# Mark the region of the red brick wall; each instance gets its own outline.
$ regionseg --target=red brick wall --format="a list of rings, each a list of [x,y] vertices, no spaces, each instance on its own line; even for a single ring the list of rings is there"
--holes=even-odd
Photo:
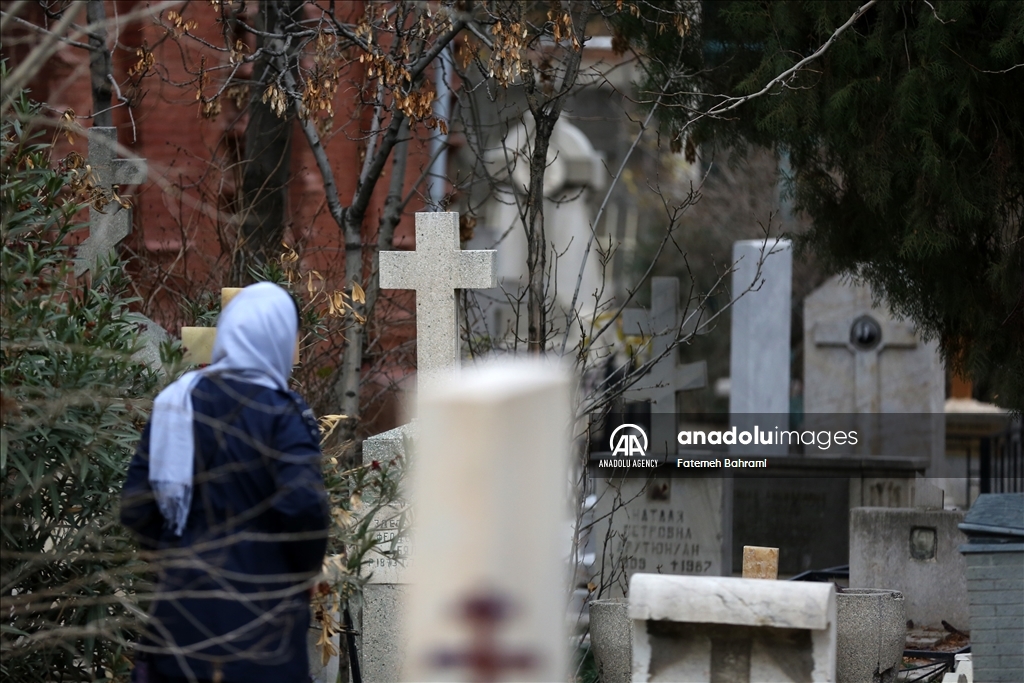
[[[122,106],[112,112],[120,143],[133,155],[148,159],[149,181],[137,188],[120,188],[133,197],[135,230],[124,246],[139,257],[135,266],[146,311],[176,333],[180,323],[180,296],[194,297],[203,291],[216,292],[225,284],[230,258],[224,252],[220,234],[231,219],[227,210],[242,176],[233,156],[244,142],[247,115],[224,97],[220,114],[212,119],[201,116],[194,76],[205,54],[207,69],[226,64],[225,56],[188,39],[174,40],[149,18],[120,23],[113,55],[114,77],[121,83],[137,60],[136,50],[144,44],[153,50],[157,66],[140,84],[141,102],[129,112]],[[299,247],[303,266],[327,277],[330,288],[345,289],[353,276],[344,274],[344,239],[327,208],[320,172],[298,123],[293,131],[286,242]],[[361,162],[358,128],[369,128],[370,107],[357,108],[360,64],[348,72],[336,95],[334,133],[325,140],[343,206],[351,203]],[[70,107],[82,118],[92,114],[88,56],[84,50],[65,45],[32,82],[33,98],[46,103],[55,118]],[[400,378],[409,371],[409,348],[413,335],[410,294],[381,309],[390,311],[374,325],[385,330],[379,348],[391,349],[404,344],[404,360],[379,363],[380,375],[366,391],[374,394],[391,379]],[[223,44],[223,26],[210,2],[192,2],[180,10],[185,19],[199,23],[189,34],[217,45]],[[389,181],[390,161],[376,189],[363,229],[364,240],[373,244]],[[23,57],[36,38],[16,25],[5,36],[3,54],[15,63]],[[427,145],[413,142],[407,167],[406,192],[429,160]],[[395,244],[412,249],[413,232],[412,212],[421,207],[413,200],[396,232]],[[146,7],[146,3],[129,0],[106,1],[107,19]],[[41,10],[32,2],[31,13],[22,16],[37,24],[47,25]],[[55,154],[62,156],[73,148],[62,137]],[[84,155],[88,149],[83,135],[72,146]],[[382,427],[395,420],[392,409],[384,409]],[[91,125],[90,117],[78,119],[84,129]],[[350,3],[353,12],[361,11],[361,3]],[[216,88],[210,84],[203,93],[210,96]],[[366,272],[356,276],[365,286]]]

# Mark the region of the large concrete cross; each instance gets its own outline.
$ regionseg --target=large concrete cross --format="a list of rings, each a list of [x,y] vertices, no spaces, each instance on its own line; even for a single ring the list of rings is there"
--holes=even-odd
[[[854,402],[857,413],[882,413],[879,368],[879,357],[885,349],[914,348],[918,343],[913,326],[903,322],[884,319],[879,320],[870,315],[864,314],[851,321],[839,321],[819,322],[814,327],[813,340],[816,345],[846,348],[854,357]]]
[[[651,358],[661,357],[651,368],[649,372],[623,394],[626,400],[639,401],[650,400],[652,414],[677,414],[676,392],[704,388],[707,383],[706,361],[679,365],[673,346],[679,334],[695,326],[691,323],[684,326],[679,308],[679,279],[674,277],[653,277],[652,281],[651,310],[627,309],[623,311],[623,332],[628,335],[642,335],[651,338]],[[651,447],[667,444],[669,454],[675,452],[675,420],[652,419]]]
[[[420,382],[458,365],[460,356],[457,289],[484,289],[497,287],[495,250],[462,251],[460,247],[458,214],[454,212],[416,213],[416,252],[382,251],[379,255],[379,280],[381,289],[411,289],[416,291],[417,359],[417,373]]]
[[[98,187],[111,197],[115,186],[136,185],[145,181],[147,176],[147,162],[143,159],[122,159],[116,157],[117,143],[116,127],[93,127],[88,130],[88,163]],[[118,201],[109,201],[103,209],[99,210],[94,207],[90,209],[90,235],[79,247],[75,262],[75,277],[80,276],[93,267],[98,259],[113,250],[131,231],[131,210],[123,208]]]

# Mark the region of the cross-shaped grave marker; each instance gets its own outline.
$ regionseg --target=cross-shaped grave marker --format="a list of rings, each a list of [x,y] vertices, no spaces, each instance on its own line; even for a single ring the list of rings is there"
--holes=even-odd
[[[566,567],[563,529],[567,527],[569,506],[564,485],[570,466],[571,378],[566,368],[532,357],[486,361],[458,374],[450,371],[418,391],[417,466],[410,470],[409,490],[414,512],[413,538],[416,549],[404,621],[408,644],[399,647],[405,658],[402,675],[388,680],[427,681],[562,681],[567,680],[569,640],[566,630]]]
[[[528,650],[506,651],[500,648],[498,635],[503,622],[510,617],[511,606],[508,601],[495,594],[484,593],[467,598],[461,607],[461,616],[471,632],[471,645],[464,650],[442,650],[435,654],[434,665],[438,670],[463,669],[469,672],[474,683],[489,683],[500,680],[506,673],[513,672],[523,673],[533,670],[536,665],[536,658]]]
[[[91,127],[88,132],[88,163],[96,182],[96,186],[109,195],[113,194],[115,186],[138,185],[147,179],[147,162],[143,159],[126,159],[116,158],[117,144],[116,127]],[[90,210],[90,235],[79,247],[75,262],[75,277],[80,276],[92,268],[98,259],[111,251],[131,230],[131,210],[123,207],[116,201],[109,201],[101,211],[93,206]]]
[[[456,289],[483,289],[497,287],[496,252],[492,250],[460,250],[458,212],[416,213],[416,252],[382,251],[379,255],[379,280],[381,289],[411,289],[416,291],[417,373],[420,382],[458,365],[460,356]]]
[[[868,314],[862,314],[852,321],[830,321],[817,323],[814,328],[814,343],[819,346],[843,347],[850,351],[854,358],[854,402],[857,413],[882,413],[879,370],[879,356],[887,349],[914,349],[918,343],[913,326],[904,322],[883,319],[880,321]]]
[[[651,358],[658,358],[647,374],[624,393],[624,399],[634,401],[650,400],[652,414],[677,414],[676,392],[704,388],[707,383],[706,361],[679,365],[673,345],[680,332],[695,326],[696,316],[687,320],[684,327],[679,308],[679,279],[674,277],[653,277],[652,282],[651,309],[625,309],[622,314],[624,334],[651,337]],[[666,445],[668,453],[676,453],[675,418],[668,420],[652,419],[651,450]]]
[[[212,355],[216,334],[216,328],[196,327],[181,327],[181,341],[185,351],[183,359],[185,363],[200,365],[209,365],[212,361]],[[221,312],[223,312],[234,297],[241,292],[242,288],[224,287],[221,291]],[[297,345],[292,363],[299,364],[299,351]]]

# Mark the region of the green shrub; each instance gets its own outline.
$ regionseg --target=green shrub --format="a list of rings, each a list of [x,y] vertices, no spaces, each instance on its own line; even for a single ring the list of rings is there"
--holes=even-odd
[[[82,226],[73,223],[90,188],[81,159],[52,160],[51,130],[39,125],[40,110],[23,95],[3,123],[0,168],[2,233],[2,319],[0,323],[0,387],[3,395],[0,446],[0,613],[0,678],[6,681],[79,681],[122,677],[127,670],[126,644],[137,621],[132,601],[144,567],[136,560],[132,543],[117,522],[117,505],[125,471],[160,380],[157,371],[132,358],[138,346],[136,327],[129,320],[128,278],[118,262],[98,263],[88,284],[71,277],[68,234]],[[90,201],[103,202],[93,191]]]

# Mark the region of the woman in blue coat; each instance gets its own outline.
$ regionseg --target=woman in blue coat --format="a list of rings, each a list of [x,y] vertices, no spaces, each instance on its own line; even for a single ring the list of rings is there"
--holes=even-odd
[[[150,681],[215,681],[225,683],[287,683],[308,681],[307,639],[310,589],[320,571],[326,547],[329,514],[320,465],[319,432],[311,411],[297,394],[287,389],[297,337],[297,307],[289,294],[275,284],[261,283],[244,288],[220,315],[211,366],[183,376],[160,394],[130,467],[123,493],[121,519],[152,553],[159,581],[150,612],[151,618],[141,646]]]

